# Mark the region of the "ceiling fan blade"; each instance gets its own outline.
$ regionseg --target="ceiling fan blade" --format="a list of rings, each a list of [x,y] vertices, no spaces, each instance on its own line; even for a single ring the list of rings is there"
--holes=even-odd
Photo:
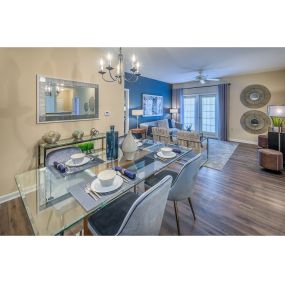
[[[207,78],[208,81],[220,81],[220,79],[216,78]]]

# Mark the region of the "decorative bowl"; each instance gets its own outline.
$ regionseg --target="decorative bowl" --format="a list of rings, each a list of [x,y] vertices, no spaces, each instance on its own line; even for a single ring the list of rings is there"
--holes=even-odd
[[[80,130],[76,130],[72,133],[72,137],[76,140],[78,140],[82,139],[82,138],[84,134],[84,132]]]
[[[48,144],[54,144],[59,140],[61,136],[60,133],[59,133],[55,131],[50,131],[48,132],[42,136],[43,141]]]
[[[97,129],[93,128],[90,130],[90,135],[92,136],[96,136],[100,133],[99,132]]]
[[[171,154],[172,150],[172,149],[167,147],[163,147],[162,149],[161,147],[161,151],[163,155],[168,156]]]
[[[84,153],[77,153],[72,155],[71,156],[72,162],[75,164],[79,164],[85,159],[83,158],[87,155]]]
[[[116,176],[116,171],[112,170],[105,170],[103,171],[98,174],[98,178],[102,186],[105,187],[112,185]]]

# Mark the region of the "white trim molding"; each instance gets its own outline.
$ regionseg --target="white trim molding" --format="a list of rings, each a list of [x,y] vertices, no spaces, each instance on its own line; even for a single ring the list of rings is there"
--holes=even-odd
[[[257,145],[257,143],[258,142],[249,140],[237,139],[229,138],[228,141],[236,142],[243,143],[252,144]]]
[[[14,191],[16,192],[13,192],[0,196],[0,204],[4,203],[11,200],[18,198],[20,195],[18,191]]]

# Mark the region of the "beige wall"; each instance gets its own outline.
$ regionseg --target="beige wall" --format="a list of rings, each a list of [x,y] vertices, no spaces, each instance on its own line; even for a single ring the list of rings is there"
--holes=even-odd
[[[77,128],[82,129],[87,135],[92,127],[98,128],[100,132],[105,132],[112,123],[121,135],[123,132],[123,86],[116,83],[106,83],[102,80],[97,72],[99,59],[104,51],[102,49],[88,48],[18,48],[8,49],[0,48],[0,132],[1,136],[0,143],[0,156],[1,160],[0,173],[0,196],[17,190],[14,180],[15,174],[23,172],[36,167],[36,146],[38,141],[44,133],[50,130],[54,130],[60,132],[63,138],[71,137],[71,133]],[[53,77],[96,83],[99,83],[99,120],[58,123],[36,124],[36,74],[41,74]],[[111,116],[104,118],[104,111],[110,111]]]
[[[225,82],[230,82],[231,84],[230,88],[229,109],[229,140],[251,143],[257,143],[257,139],[258,135],[251,134],[244,131],[240,124],[240,119],[242,115],[247,111],[252,110],[244,106],[240,101],[240,94],[244,88],[251,84],[260,84],[266,86],[269,90],[271,94],[271,99],[268,105],[281,104],[285,105],[285,70],[280,71],[276,71],[252,74],[223,78]],[[173,87],[174,89],[179,88],[188,88],[201,85],[194,83],[183,83],[181,84],[174,84]],[[191,89],[194,90],[199,90],[199,93],[204,92],[206,93],[210,91],[206,88],[200,89]],[[267,105],[265,107],[257,109],[266,113],[267,111]]]
[[[278,71],[245,75],[225,78],[225,80],[231,83],[230,89],[229,110],[229,140],[233,140],[256,143],[258,135],[250,134],[243,130],[240,124],[240,119],[242,115],[247,111],[252,110],[244,106],[240,101],[240,95],[243,89],[247,86],[251,84],[261,84],[267,87],[271,94],[271,98],[268,105],[285,104],[285,70],[281,71]],[[267,106],[257,109],[258,110],[267,113]]]

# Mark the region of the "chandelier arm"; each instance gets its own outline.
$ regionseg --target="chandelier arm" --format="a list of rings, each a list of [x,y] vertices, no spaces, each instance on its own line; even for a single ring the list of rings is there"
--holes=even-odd
[[[126,76],[124,76],[127,81],[132,81],[135,75],[133,72],[129,78],[125,75]]]
[[[104,78],[103,73],[102,75],[102,79],[106,82],[111,82],[109,83],[114,82],[117,80],[108,80]]]
[[[117,81],[117,79],[113,78],[111,71],[109,69],[109,74],[110,78],[114,81]]]
[[[132,74],[128,79],[125,75],[124,79],[128,82],[136,82],[138,79],[140,77],[135,74]]]

